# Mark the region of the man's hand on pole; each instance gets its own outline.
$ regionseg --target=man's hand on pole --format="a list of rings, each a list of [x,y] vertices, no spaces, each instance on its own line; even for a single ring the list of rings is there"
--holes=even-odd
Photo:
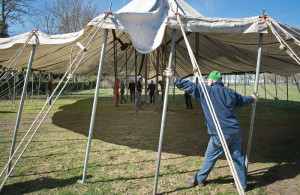
[[[259,98],[259,94],[254,94],[250,95],[255,99],[255,102],[258,102]]]
[[[166,69],[163,74],[165,76],[169,78],[171,82],[172,81],[175,82],[175,76],[173,70],[169,68],[166,68]]]

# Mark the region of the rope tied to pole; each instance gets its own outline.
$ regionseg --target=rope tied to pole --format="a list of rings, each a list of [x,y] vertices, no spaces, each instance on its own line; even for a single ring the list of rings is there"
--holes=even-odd
[[[269,17],[265,17],[264,20],[265,18],[266,23],[269,27],[271,31],[280,44],[279,48],[284,51],[298,63],[299,66],[300,64],[300,59],[299,57],[287,43],[280,35],[276,29],[273,27],[275,26],[281,30],[286,34],[286,39],[293,39],[296,45],[300,46],[300,44],[299,40],[298,40],[284,29],[273,19]]]
[[[211,115],[214,123],[216,127],[218,135],[220,139],[227,160],[234,179],[236,187],[237,187],[239,194],[240,194],[244,195],[245,193],[239,179],[235,168],[233,162],[232,158],[225,139],[217,116],[215,112],[214,107],[212,103],[209,95],[204,81],[198,64],[196,60],[183,28],[183,24],[182,23],[179,15],[177,15],[177,21],[178,21],[184,38],[193,67],[193,71],[195,76],[199,79],[201,87]]]
[[[10,65],[6,68],[9,69],[10,69],[13,64],[15,64],[13,69],[15,70],[16,65],[22,54],[25,48],[28,44],[31,39],[36,33],[36,31],[34,30],[29,33],[31,34],[29,34],[27,39],[23,45],[21,46],[20,47],[10,59],[2,66],[1,70],[3,70],[9,63]],[[2,73],[0,80],[2,79],[4,75],[2,74],[6,74],[4,73],[6,72]],[[12,62],[10,61],[13,60]]]

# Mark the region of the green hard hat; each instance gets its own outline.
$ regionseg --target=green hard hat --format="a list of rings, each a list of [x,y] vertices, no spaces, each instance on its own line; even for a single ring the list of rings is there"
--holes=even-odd
[[[209,78],[215,81],[221,80],[222,78],[222,76],[220,72],[218,71],[212,71],[209,75],[204,78],[208,79],[209,79]]]

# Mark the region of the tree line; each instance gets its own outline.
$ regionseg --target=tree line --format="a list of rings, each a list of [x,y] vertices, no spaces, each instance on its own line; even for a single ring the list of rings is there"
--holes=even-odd
[[[16,24],[25,25],[25,22],[30,22],[25,20],[25,18],[29,18],[31,23],[36,29],[41,31],[49,35],[67,33],[76,32],[84,28],[88,23],[90,21],[98,15],[101,14],[96,4],[91,0],[1,0],[1,7],[0,30],[0,38],[4,38],[10,36],[9,30],[10,26]]]

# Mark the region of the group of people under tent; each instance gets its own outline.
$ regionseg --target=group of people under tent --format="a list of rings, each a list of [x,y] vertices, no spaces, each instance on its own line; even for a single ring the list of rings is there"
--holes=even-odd
[[[233,160],[237,174],[244,191],[247,189],[247,171],[244,160],[244,157],[241,145],[241,139],[242,131],[235,109],[237,107],[243,107],[258,101],[260,96],[257,94],[253,94],[250,96],[242,96],[229,87],[229,85],[223,84],[221,72],[213,71],[206,77],[207,81],[207,91],[213,105],[223,133]],[[192,96],[200,102],[205,116],[205,123],[207,127],[207,131],[210,137],[201,170],[196,172],[195,176],[187,178],[187,182],[190,186],[197,187],[204,187],[206,184],[206,180],[220,155],[223,153],[223,148],[214,123],[201,86],[190,81],[175,77],[174,73],[172,69],[167,68],[164,72],[164,75],[180,89],[184,91],[185,93],[187,108],[192,108],[190,97]],[[128,87],[130,94],[131,102],[134,102],[136,92],[136,105],[137,109],[141,109],[141,95],[143,87],[143,78],[139,77],[136,88],[135,83],[131,80]],[[119,94],[121,94],[121,98],[120,103],[127,102],[124,97],[125,83],[121,80],[117,79],[114,88],[114,92],[115,99],[114,106],[118,106],[119,100]],[[147,89],[150,94],[150,103],[155,103],[155,96],[156,86],[152,80]],[[51,78],[47,84],[46,91],[48,97],[52,94],[52,80]],[[163,95],[164,87],[163,82],[159,81]]]
[[[136,99],[136,108],[141,111],[142,101],[143,79],[144,78],[140,77],[137,82],[137,85],[135,85],[135,81],[131,80],[128,86],[128,88],[130,92],[130,99],[131,103],[134,103]],[[116,81],[113,87],[114,101],[114,107],[118,107],[119,102],[121,104],[128,102],[127,101],[124,96],[125,90],[125,85],[122,79],[120,82],[120,79],[116,79]],[[151,80],[151,82],[146,89],[149,93],[150,99],[150,103],[153,104],[155,103],[155,94],[159,95],[158,94],[158,91],[156,94],[156,85],[155,85],[153,80]],[[161,101],[163,102],[164,89],[164,85],[162,81],[161,80],[157,83],[159,83],[161,90]]]

